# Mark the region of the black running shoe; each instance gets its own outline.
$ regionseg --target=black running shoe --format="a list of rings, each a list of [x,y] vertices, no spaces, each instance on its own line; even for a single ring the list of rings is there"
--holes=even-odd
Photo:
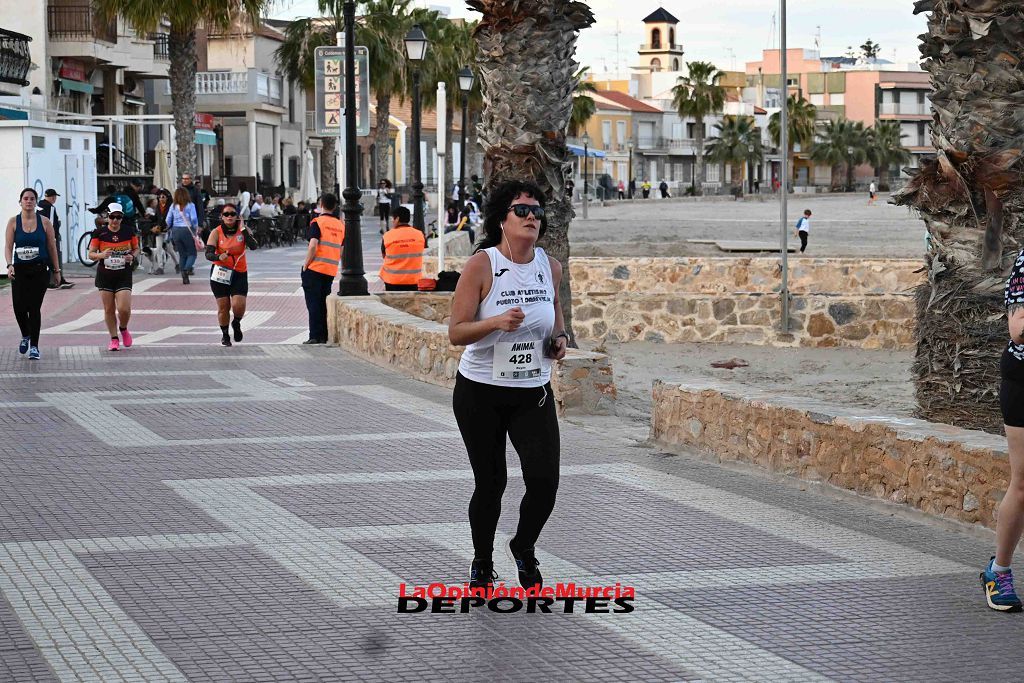
[[[243,333],[241,327],[241,321],[236,319],[232,321],[233,336],[234,342],[241,342],[243,339]]]
[[[543,581],[542,576],[539,570],[539,560],[536,559],[533,548],[521,550],[513,549],[511,539],[505,543],[506,552],[509,557],[516,565],[519,584],[525,589],[529,589],[535,586],[539,587],[543,586]]]
[[[471,566],[470,589],[481,589],[485,590],[493,585],[494,580],[498,578],[498,576],[494,569],[493,561],[482,559],[473,559]]]
[[[232,346],[232,342],[230,336],[226,334],[222,335],[221,345],[224,346],[228,347]]]

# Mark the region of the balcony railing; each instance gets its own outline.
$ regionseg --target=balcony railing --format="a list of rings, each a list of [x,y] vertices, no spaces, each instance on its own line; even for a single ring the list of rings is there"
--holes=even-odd
[[[169,51],[169,38],[167,34],[150,34],[149,39],[154,41],[153,48],[153,55],[155,61],[169,62],[170,58]]]
[[[903,103],[883,102],[880,106],[880,114],[887,115],[931,115],[930,105],[918,103]]]
[[[26,79],[31,66],[29,44],[30,38],[22,34],[0,29],[0,82],[9,83],[21,86],[30,84]]]
[[[86,41],[99,40],[117,44],[117,29],[116,20],[105,20],[88,5],[60,6],[47,6],[47,27],[49,38],[56,40],[69,40]]]
[[[679,44],[670,44],[662,41],[660,44],[645,43],[640,46],[640,50],[649,50],[672,51],[683,52],[683,46]]]
[[[282,101],[282,78],[251,69],[247,71],[196,72],[196,97],[208,96],[239,95],[245,97],[232,99],[244,99],[254,102],[262,101],[280,105]],[[166,81],[164,95],[170,95],[170,82]]]

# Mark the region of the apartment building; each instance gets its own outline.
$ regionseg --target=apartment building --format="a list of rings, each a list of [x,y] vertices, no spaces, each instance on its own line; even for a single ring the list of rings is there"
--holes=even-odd
[[[935,152],[930,143],[930,84],[928,74],[915,64],[896,64],[883,60],[868,60],[839,57],[821,57],[817,51],[800,48],[787,49],[787,93],[805,98],[818,109],[820,121],[844,117],[871,127],[878,120],[897,120],[905,136],[903,143],[912,153],[911,167],[919,166],[921,156]],[[761,60],[746,63],[747,83],[759,105],[772,104],[765,101],[771,92],[781,93],[780,49],[764,50]],[[797,185],[825,185],[831,181],[830,169],[812,164],[808,157],[808,150],[800,150],[796,157]],[[858,168],[856,178],[866,180],[874,175],[874,170],[866,165]],[[900,171],[894,167],[892,177],[899,177]]]

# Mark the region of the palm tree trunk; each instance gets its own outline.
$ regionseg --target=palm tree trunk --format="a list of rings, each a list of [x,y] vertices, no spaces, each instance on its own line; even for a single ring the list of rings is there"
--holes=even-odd
[[[176,161],[178,174],[196,173],[195,124],[196,98],[195,87],[197,63],[195,33],[192,27],[182,30],[172,26],[168,39],[169,63],[169,74],[172,97],[172,109],[176,138]]]
[[[846,162],[847,177],[846,188],[845,188],[847,192],[852,192],[854,189],[854,184],[855,164],[851,161]]]
[[[889,191],[889,171],[887,165],[882,165],[877,169],[878,183],[878,191]]]
[[[388,160],[390,145],[389,130],[390,126],[389,119],[391,94],[382,90],[377,93],[374,150],[375,148],[374,169],[375,177],[371,185],[375,187],[380,179],[388,178],[389,174]]]
[[[594,23],[593,13],[584,2],[559,0],[524,0],[510,4],[504,0],[468,0],[467,4],[483,15],[475,34],[478,47],[477,62],[484,93],[484,109],[478,133],[485,152],[485,164],[492,171],[487,184],[492,185],[514,178],[528,178],[538,183],[547,197],[547,231],[540,245],[563,266],[558,296],[565,323],[572,340],[571,290],[568,263],[570,253],[568,231],[573,212],[563,187],[572,167],[564,136],[571,116],[576,71],[579,65],[573,60],[578,32]],[[523,103],[522,83],[532,84],[529,102]]]
[[[791,179],[788,190],[792,192],[796,185],[797,173],[795,163],[796,159],[794,149],[794,143],[791,138],[788,142],[787,165],[787,171],[789,174]]]
[[[917,208],[925,223],[931,245],[925,257],[929,281],[917,289],[916,354],[913,367],[920,418],[999,433],[1002,423],[998,399],[1000,355],[1009,341],[1002,294],[1005,281],[1024,236],[1023,204],[1020,191],[1019,150],[1013,149],[1016,139],[1005,115],[1016,110],[1017,85],[1010,65],[1024,61],[1024,45],[1008,33],[1015,24],[1000,24],[1002,16],[1010,17],[1018,3],[1006,1],[982,3],[935,2],[915,11],[931,11],[921,48],[934,92],[931,98],[934,110],[932,138],[938,150],[893,198],[897,203]],[[994,231],[992,245],[986,248],[985,232]]]
[[[702,196],[703,192],[703,185],[706,181],[706,173],[704,151],[704,133],[703,118],[699,117],[695,119],[695,132],[696,154],[694,170],[695,188],[695,196]]]

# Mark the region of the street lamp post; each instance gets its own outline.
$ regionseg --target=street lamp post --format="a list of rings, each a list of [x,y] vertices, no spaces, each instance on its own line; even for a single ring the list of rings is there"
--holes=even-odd
[[[584,132],[582,139],[584,146],[583,173],[583,180],[584,188],[582,201],[583,215],[584,220],[588,217],[588,193],[589,193],[587,172],[588,168],[589,145],[590,139],[588,134]]]
[[[789,310],[790,306],[788,252],[788,160],[788,119],[789,115],[788,108],[787,22],[787,7],[786,0],[780,0],[780,65],[782,89],[782,99],[780,117],[780,155],[783,159],[780,188],[780,220],[782,275],[781,290],[781,333],[789,333]]]
[[[419,64],[424,58],[428,44],[427,37],[417,23],[410,30],[404,38],[405,47],[407,56],[413,67],[412,120],[412,143],[411,147],[413,184],[413,219],[414,227],[426,233],[425,229],[423,207],[423,185],[421,179],[420,156],[421,115],[420,108],[420,73]]]
[[[462,111],[460,159],[459,188],[460,212],[465,203],[466,197],[466,181],[465,170],[467,151],[468,104],[469,95],[473,87],[475,79],[472,70],[468,67],[463,67],[458,74],[459,87],[462,94]]]
[[[338,292],[340,296],[359,296],[368,294],[368,286],[364,271],[361,241],[361,193],[358,187],[358,171],[356,125],[357,108],[355,94],[356,83],[354,50],[355,46],[355,0],[346,0],[343,10],[345,25],[345,115],[344,119],[345,137],[346,186],[343,193],[344,201],[343,212],[346,231],[341,275]]]

